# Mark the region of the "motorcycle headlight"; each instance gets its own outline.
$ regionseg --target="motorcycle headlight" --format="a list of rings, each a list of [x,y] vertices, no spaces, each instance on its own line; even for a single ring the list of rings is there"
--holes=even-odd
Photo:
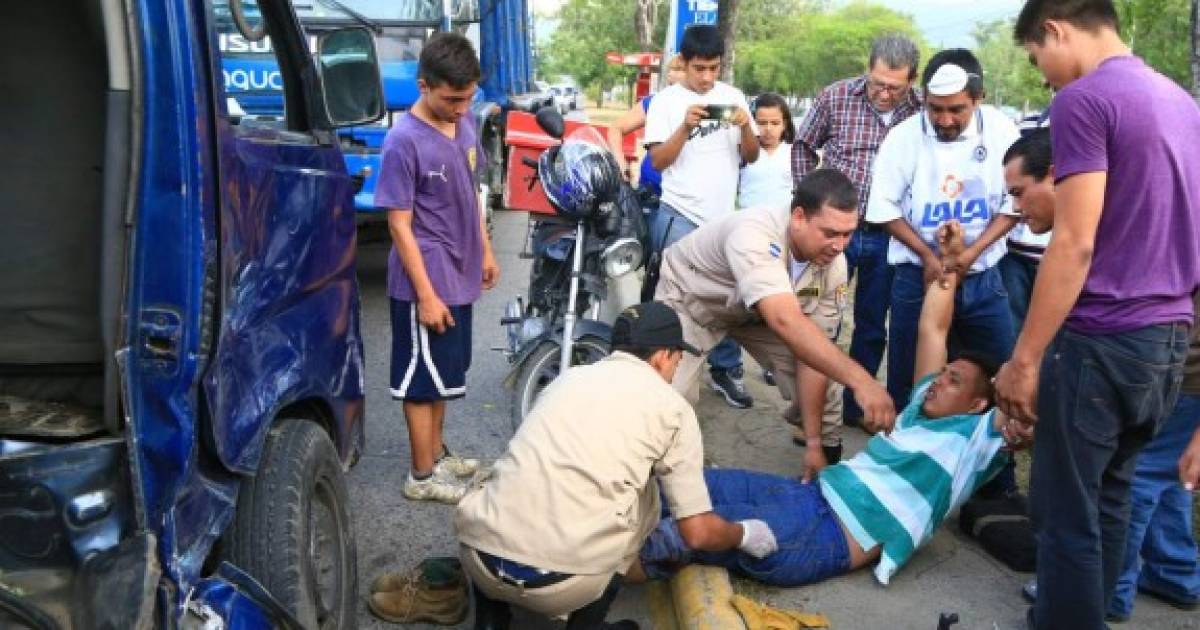
[[[608,277],[615,278],[625,275],[637,269],[642,264],[644,253],[641,243],[635,238],[626,237],[617,239],[605,248],[601,255],[601,261],[604,272]]]

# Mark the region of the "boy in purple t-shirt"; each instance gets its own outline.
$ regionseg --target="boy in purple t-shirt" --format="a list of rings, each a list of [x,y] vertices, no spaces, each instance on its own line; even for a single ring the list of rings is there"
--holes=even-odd
[[[1059,90],[1050,112],[1057,208],[1053,236],[1040,267],[1026,321],[1010,360],[995,379],[999,406],[1009,417],[1038,426],[1033,458],[1030,506],[1038,542],[1037,601],[1029,616],[1031,628],[1101,629],[1123,558],[1129,515],[1129,492],[1136,456],[1176,403],[1193,312],[1192,296],[1200,284],[1200,145],[1200,109],[1182,89],[1135,58],[1118,35],[1118,18],[1112,0],[1028,0],[1016,22],[1015,36],[1051,86]]]
[[[387,134],[382,151],[382,165],[375,195],[376,205],[388,209],[388,224],[394,245],[388,260],[388,294],[390,299],[393,337],[390,386],[393,399],[402,400],[409,433],[412,462],[402,493],[409,499],[456,503],[466,491],[462,478],[473,476],[479,461],[451,455],[444,443],[442,430],[447,400],[465,396],[465,376],[471,360],[471,309],[482,288],[494,287],[499,273],[483,221],[472,175],[480,155],[478,136],[467,112],[482,72],[470,41],[460,35],[443,33],[432,36],[420,54],[418,77],[420,98]]]

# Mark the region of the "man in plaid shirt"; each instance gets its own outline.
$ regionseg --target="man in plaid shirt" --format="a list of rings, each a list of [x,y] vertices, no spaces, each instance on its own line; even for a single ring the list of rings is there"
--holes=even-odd
[[[836,168],[848,176],[858,189],[860,217],[865,214],[871,182],[872,164],[881,143],[890,129],[921,109],[912,84],[917,74],[919,55],[916,45],[907,37],[894,34],[875,39],[869,57],[869,69],[866,74],[834,83],[821,91],[799,127],[792,157],[792,175],[797,183],[819,165]],[[862,222],[845,252],[851,277],[858,271],[858,280],[854,301],[854,327],[849,355],[873,375],[879,369],[887,339],[885,323],[890,300],[893,269],[887,262],[889,236],[883,227]],[[847,391],[844,397],[844,423],[851,426],[859,426],[863,413]]]

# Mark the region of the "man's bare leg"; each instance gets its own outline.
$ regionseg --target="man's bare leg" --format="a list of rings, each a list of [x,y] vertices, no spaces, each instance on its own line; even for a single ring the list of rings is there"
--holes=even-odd
[[[432,474],[435,460],[441,444],[441,420],[437,415],[439,404],[444,415],[444,402],[416,402],[404,401],[403,406],[409,434],[412,459],[411,469],[414,478],[423,478]]]

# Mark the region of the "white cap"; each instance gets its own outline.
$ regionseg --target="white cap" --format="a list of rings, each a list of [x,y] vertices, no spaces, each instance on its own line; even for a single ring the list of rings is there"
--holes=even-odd
[[[927,84],[926,90],[929,94],[937,96],[946,96],[958,93],[967,88],[970,76],[963,68],[955,64],[947,63],[938,68]]]

